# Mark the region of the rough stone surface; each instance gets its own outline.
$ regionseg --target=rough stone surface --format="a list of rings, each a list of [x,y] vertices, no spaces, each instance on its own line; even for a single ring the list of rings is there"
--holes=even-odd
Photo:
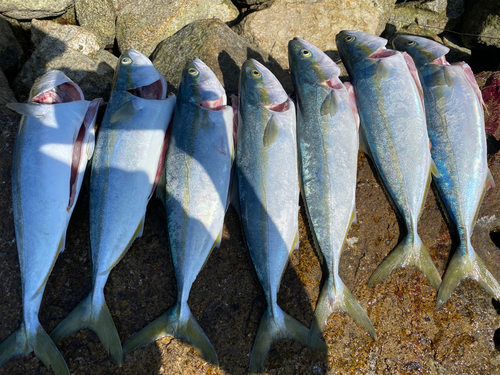
[[[340,260],[340,275],[346,285],[366,310],[377,331],[378,341],[374,341],[347,315],[339,313],[332,314],[323,334],[330,354],[310,353],[306,347],[291,340],[282,340],[273,345],[262,374],[500,374],[500,354],[495,348],[493,337],[500,324],[492,299],[475,281],[463,281],[440,311],[435,310],[436,293],[419,271],[413,268],[400,270],[370,289],[365,286],[371,274],[401,238],[397,217],[374,174],[373,166],[361,153],[358,160],[357,221],[347,235],[347,243]],[[166,337],[128,355],[121,368],[116,366],[94,333],[86,329],[78,331],[59,346],[72,374],[247,374],[251,350],[265,306],[265,298],[255,275],[235,211],[231,207],[227,214],[220,249],[215,249],[193,286],[189,300],[191,310],[210,339],[221,361],[219,370],[202,360],[190,345],[181,339]],[[138,238],[111,274],[105,289],[105,297],[123,342],[174,305],[177,296],[174,275],[166,233],[166,216],[160,201],[152,199],[148,207],[143,237]],[[60,256],[48,281],[40,311],[40,323],[49,333],[91,290],[91,265],[88,256],[88,192],[83,188],[67,231],[66,250]],[[0,327],[0,341],[5,340],[19,325],[21,318],[21,285],[12,212],[10,172],[13,144],[19,117],[10,113],[4,116],[0,105],[0,207],[0,219],[0,311],[4,318]],[[299,219],[300,248],[292,254],[282,280],[278,301],[282,309],[306,325],[310,325],[320,290],[322,268],[313,248],[313,239],[302,207]],[[500,187],[495,187],[487,192],[479,213],[471,243],[496,277],[500,280],[500,249],[491,240],[500,237]],[[419,225],[419,233],[440,273],[444,273],[450,252],[457,245],[440,209],[433,189],[430,190]],[[0,374],[53,374],[31,353],[10,361],[0,368]],[[489,165],[495,179],[500,182],[500,152],[490,155]]]
[[[481,47],[486,47],[491,46],[496,47],[500,47],[500,2],[496,0],[476,0],[472,1],[468,0],[466,4],[466,11],[463,18],[462,33],[471,34],[475,35],[463,35],[462,37],[465,44],[468,48]]]
[[[13,88],[19,100],[24,102],[35,79],[49,70],[58,69],[62,71],[71,79],[80,85],[87,99],[93,99],[97,97],[108,99],[116,64],[118,59],[110,53],[101,49],[104,45],[102,40],[92,32],[80,27],[75,26],[61,25],[48,21],[32,20],[32,33],[33,43],[37,46],[29,59],[24,65],[19,74],[14,81]]]
[[[116,16],[114,7],[111,0],[75,0],[75,8],[78,21],[81,26],[90,30],[91,30],[104,39],[105,48],[112,48],[114,43],[115,35],[115,20]]]
[[[21,46],[14,36],[14,35],[8,22],[4,19],[0,18],[0,69],[6,72],[12,73],[17,71],[20,69],[22,61],[24,54]]]
[[[313,44],[324,51],[336,51],[335,35],[343,29],[359,30],[379,35],[384,30],[387,19],[394,5],[395,0],[383,0],[374,2],[370,0],[348,1],[342,1],[322,0],[314,2],[308,1],[276,0],[271,6],[263,10],[249,14],[234,28],[237,32],[257,45],[267,54],[276,59],[283,69],[288,69],[288,41],[295,37],[299,37]]]
[[[238,16],[239,12],[233,4],[225,0],[155,0],[148,2],[143,2],[127,5],[118,13],[116,26],[117,40],[120,51],[130,48],[134,48],[148,56],[152,53],[158,43],[191,22],[202,19],[218,18],[225,22],[232,21]]]
[[[392,34],[398,32],[403,32],[411,34],[433,37],[436,34],[440,34],[445,29],[452,29],[458,22],[458,20],[464,11],[463,6],[463,0],[433,0],[431,1],[423,0],[417,1],[410,1],[399,4],[397,4],[388,21],[387,30]]]
[[[268,61],[260,50],[230,29],[225,23],[219,20],[201,20],[188,25],[172,36],[166,39],[159,44],[151,56],[151,60],[160,73],[164,75],[169,83],[175,88],[178,86],[186,61],[191,58],[198,57],[212,69],[229,94],[237,94],[240,68],[248,58],[255,58],[268,66],[288,89],[292,90],[291,79],[278,65]]]
[[[0,69],[0,106],[4,106],[5,104],[18,102],[17,101],[12,90],[9,85],[9,83],[3,72]],[[5,110],[9,110],[7,109],[5,108]]]
[[[67,9],[73,5],[73,0],[0,0],[0,13],[6,16],[21,20],[24,20],[36,18],[41,18],[54,17],[63,14]]]

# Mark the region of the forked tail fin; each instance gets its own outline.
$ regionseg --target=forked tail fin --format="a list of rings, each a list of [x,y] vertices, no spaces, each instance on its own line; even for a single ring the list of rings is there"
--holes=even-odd
[[[453,292],[463,279],[468,278],[475,280],[490,294],[497,299],[500,299],[500,286],[498,282],[490,272],[482,260],[477,255],[469,243],[461,244],[453,256],[443,278],[443,281],[438,292],[436,308],[439,309],[449,298]]]
[[[133,336],[123,347],[124,356],[138,348],[146,346],[150,343],[160,338],[167,336],[173,336],[187,340],[202,356],[206,360],[214,365],[219,366],[218,358],[214,349],[208,338],[189,309],[186,302],[182,307],[182,312],[179,304],[162,315]]]
[[[339,279],[335,287],[332,277],[329,277],[322,290],[317,304],[314,317],[309,334],[309,340],[310,346],[313,346],[314,341],[319,340],[322,332],[330,316],[333,312],[339,311],[346,312],[356,322],[370,334],[375,341],[377,338],[376,332],[371,321],[361,305],[351,293]]]
[[[296,320],[284,312],[276,305],[273,313],[268,308],[261,320],[254,344],[250,361],[249,374],[257,374],[264,365],[266,357],[273,343],[284,338],[291,338],[305,345],[308,345],[309,330]],[[311,348],[324,351],[328,351],[328,347],[320,338],[313,340]]]
[[[118,365],[121,366],[123,358],[121,342],[116,328],[109,310],[104,299],[104,295],[99,298],[94,298],[91,292],[55,329],[51,334],[51,338],[57,343],[69,336],[74,332],[84,328],[89,328],[96,332],[104,347],[112,356]]]
[[[407,236],[402,242],[397,245],[377,268],[368,281],[368,287],[371,287],[372,285],[381,281],[387,277],[394,271],[400,268],[404,268],[408,266],[413,266],[421,271],[432,286],[437,290],[438,290],[441,283],[441,277],[429,254],[427,249],[418,236]]]
[[[0,346],[0,367],[4,365],[6,362],[15,357],[28,354],[33,351],[38,358],[45,364],[45,366],[52,369],[56,375],[69,375],[70,373],[64,359],[54,343],[49,336],[39,324],[35,332],[28,332],[23,322],[20,328],[5,340]]]

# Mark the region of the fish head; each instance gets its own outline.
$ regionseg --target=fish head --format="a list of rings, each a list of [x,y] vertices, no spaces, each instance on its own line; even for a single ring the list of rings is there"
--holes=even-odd
[[[212,110],[219,110],[225,108],[227,103],[227,99],[224,88],[214,73],[203,61],[198,58],[194,58],[187,61],[183,72],[181,81],[179,85],[178,101],[187,100],[197,104],[204,108]]]
[[[123,91],[127,91],[133,95],[146,99],[156,99],[158,100],[166,98],[167,86],[165,77],[159,73],[147,57],[135,49],[128,49],[122,53],[118,61],[114,79],[114,86],[113,90]]]
[[[252,106],[262,106],[274,111],[284,111],[288,101],[288,96],[277,78],[264,65],[253,59],[249,59],[243,64],[240,75],[239,90],[240,104],[245,103]]]
[[[53,104],[84,100],[84,95],[80,87],[69,78],[62,72],[58,70],[51,70],[35,80],[29,95],[29,102],[44,104]]]
[[[449,52],[449,48],[441,44],[427,38],[408,35],[398,35],[393,41],[393,45],[395,49],[406,52],[412,57],[418,69],[428,64],[448,65],[444,56]]]
[[[341,57],[349,73],[353,72],[356,64],[362,63],[368,58],[373,58],[383,53],[386,45],[388,41],[384,38],[371,34],[359,31],[343,30],[336,35],[336,43]]]
[[[319,83],[332,88],[342,88],[343,86],[339,78],[341,71],[337,64],[321,50],[312,44],[297,37],[289,41],[288,48],[289,62],[293,79],[295,84],[305,81],[312,84]]]

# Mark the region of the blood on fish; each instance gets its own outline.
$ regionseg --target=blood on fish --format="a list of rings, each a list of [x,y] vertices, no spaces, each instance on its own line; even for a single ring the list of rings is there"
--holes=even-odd
[[[43,104],[53,104],[66,103],[74,101],[83,100],[83,98],[80,93],[75,87],[73,83],[66,82],[57,86],[50,90],[41,93],[36,96],[32,100],[32,102]]]

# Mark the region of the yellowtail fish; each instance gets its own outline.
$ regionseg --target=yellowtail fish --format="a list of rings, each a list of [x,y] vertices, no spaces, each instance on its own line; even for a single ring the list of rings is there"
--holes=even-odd
[[[56,328],[50,336],[57,343],[77,330],[88,327],[96,332],[107,351],[111,353],[117,364],[121,365],[123,356],[121,342],[104,297],[104,286],[112,269],[123,257],[136,238],[142,235],[147,204],[153,193],[160,176],[163,165],[167,130],[175,105],[175,97],[166,98],[166,82],[147,58],[136,50],[130,49],[122,54],[118,62],[114,80],[114,86],[98,137],[91,173],[90,186],[90,241],[92,261],[92,289],[88,297],[81,302]]]
[[[36,80],[30,94],[28,103],[7,104],[7,107],[23,115],[15,145],[12,172],[13,211],[22,282],[23,316],[20,329],[13,334],[0,345],[0,366],[12,358],[32,352],[57,374],[69,374],[68,367],[54,343],[41,326],[38,317],[40,306],[47,281],[59,254],[65,247],[66,230],[80,190],[88,160],[92,157],[94,146],[94,128],[97,112],[101,99],[86,101],[80,87],[59,71],[52,70]]]

